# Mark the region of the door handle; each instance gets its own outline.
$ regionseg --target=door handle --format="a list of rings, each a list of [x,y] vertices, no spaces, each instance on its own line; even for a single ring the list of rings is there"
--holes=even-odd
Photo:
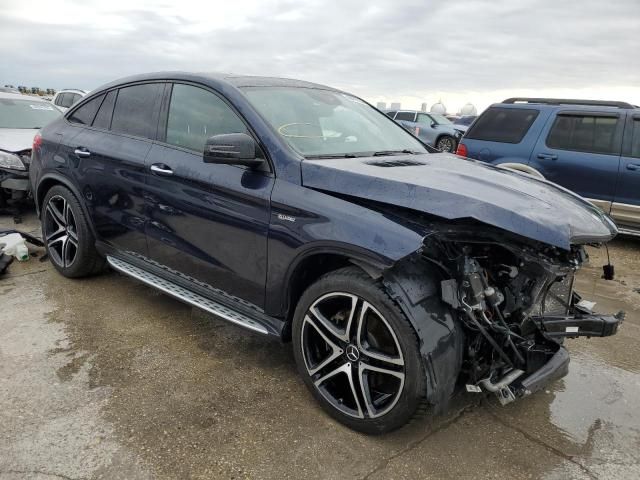
[[[173,170],[169,167],[164,164],[152,164],[150,167],[151,172],[157,175],[166,176],[170,176],[173,174]]]
[[[538,153],[537,156],[538,159],[549,160],[557,160],[558,156],[556,154],[542,153]]]
[[[77,147],[74,151],[75,156],[79,158],[85,158],[90,156],[91,152],[85,148],[83,147]]]
[[[629,170],[632,170],[637,171],[635,170],[640,170],[640,164],[630,163],[625,167]]]

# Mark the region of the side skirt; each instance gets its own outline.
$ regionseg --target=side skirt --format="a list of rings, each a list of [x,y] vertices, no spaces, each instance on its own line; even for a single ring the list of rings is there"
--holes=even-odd
[[[124,254],[109,252],[106,256],[107,261],[111,268],[190,305],[194,306],[249,330],[262,334],[282,338],[282,332],[285,325],[284,321],[265,314],[256,307],[251,308],[239,299],[235,301],[234,297],[219,294],[212,289],[204,288],[197,284],[188,282],[181,278],[177,278],[170,272],[165,272],[153,264],[145,265],[140,259]]]

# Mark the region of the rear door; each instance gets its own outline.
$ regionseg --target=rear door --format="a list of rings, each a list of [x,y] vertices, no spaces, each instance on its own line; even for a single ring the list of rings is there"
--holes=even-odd
[[[196,85],[176,83],[166,97],[162,115],[160,140],[154,144],[146,162],[149,192],[147,202],[150,218],[148,229],[149,257],[157,263],[259,306],[263,308],[267,262],[267,239],[270,215],[270,197],[274,182],[272,173],[240,166],[203,163],[204,142],[212,135],[231,133],[251,133],[241,118],[223,97],[212,91]]]
[[[617,186],[611,211],[612,215],[618,224],[623,227],[627,226],[640,230],[640,114],[628,115],[625,129],[622,155],[619,168],[619,174]]]
[[[530,166],[540,171],[545,178],[579,194],[595,203],[608,212],[614,195],[619,168],[621,140],[624,125],[623,119],[618,112],[592,112],[584,110],[561,109],[550,118],[542,132],[531,155]]]
[[[75,158],[77,179],[99,239],[120,250],[147,256],[145,196],[145,160],[156,134],[161,97],[164,87],[164,83],[143,83],[112,90],[105,95],[95,116],[87,121],[87,125],[82,132],[72,139],[72,143],[68,147]],[[70,118],[71,122],[77,115],[75,109]]]

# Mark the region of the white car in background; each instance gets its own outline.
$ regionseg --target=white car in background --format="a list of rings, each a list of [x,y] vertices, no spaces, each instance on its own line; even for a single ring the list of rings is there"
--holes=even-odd
[[[65,89],[57,92],[53,98],[52,103],[58,107],[62,112],[66,112],[69,108],[83,97],[88,93],[86,90],[76,89]]]
[[[36,97],[20,94],[0,92],[0,208],[9,199],[18,200],[26,197],[29,191],[29,168],[34,137],[38,130],[60,116],[62,112],[49,102]]]

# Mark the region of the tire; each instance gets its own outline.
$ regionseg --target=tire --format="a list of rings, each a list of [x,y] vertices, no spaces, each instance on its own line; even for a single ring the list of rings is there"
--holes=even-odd
[[[64,276],[70,278],[77,278],[95,274],[104,270],[106,263],[104,258],[100,256],[95,247],[95,239],[83,210],[78,200],[68,188],[57,184],[49,190],[45,196],[41,213],[42,236],[49,259],[56,269]]]
[[[315,398],[329,415],[350,428],[368,434],[380,434],[392,431],[404,425],[426,407],[426,379],[417,336],[409,321],[396,304],[387,294],[379,281],[375,281],[357,267],[347,267],[326,274],[304,292],[295,310],[292,328],[292,338],[295,358],[299,373]],[[345,328],[349,323],[348,317],[354,317],[349,328]],[[349,378],[354,381],[351,389]],[[329,317],[335,309],[336,314]]]
[[[443,152],[455,153],[457,147],[455,139],[451,136],[447,135],[442,135],[444,136],[439,137],[436,143],[436,148]]]

